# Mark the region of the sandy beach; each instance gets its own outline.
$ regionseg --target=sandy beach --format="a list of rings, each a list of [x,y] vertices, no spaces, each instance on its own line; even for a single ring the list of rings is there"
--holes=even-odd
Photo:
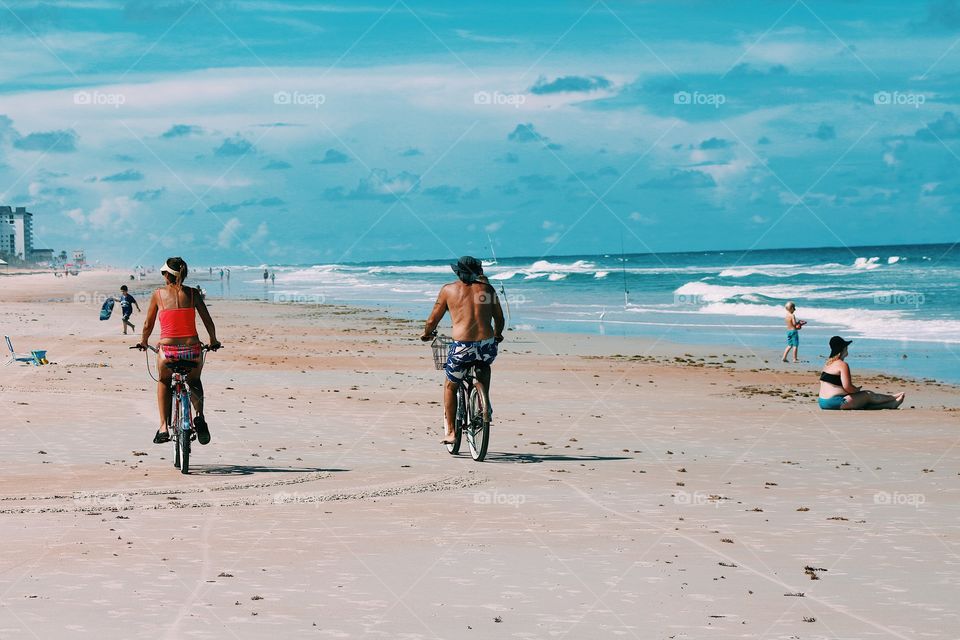
[[[204,373],[212,444],[194,448],[193,472],[184,477],[172,466],[171,446],[151,444],[157,421],[154,388],[141,353],[127,349],[138,337],[121,335],[119,318],[98,321],[99,302],[124,282],[119,273],[88,272],[66,279],[47,274],[0,276],[0,320],[17,350],[47,349],[51,365],[0,367],[0,532],[0,638],[354,638],[956,638],[960,589],[960,394],[950,385],[878,376],[857,376],[866,389],[908,392],[903,410],[879,412],[821,412],[815,404],[820,357],[809,347],[802,365],[780,365],[777,353],[753,353],[742,343],[723,349],[618,337],[510,332],[495,366],[492,394],[496,415],[487,462],[449,456],[441,446],[440,372],[434,370],[428,349],[416,339],[421,325],[382,313],[350,307],[214,300],[209,304],[225,349],[209,356]],[[145,311],[149,282],[130,282]]]

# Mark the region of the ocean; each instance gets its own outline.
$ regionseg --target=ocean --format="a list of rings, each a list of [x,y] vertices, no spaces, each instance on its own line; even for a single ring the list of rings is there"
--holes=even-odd
[[[853,340],[851,366],[888,373],[960,383],[960,250],[952,244],[679,253],[582,255],[558,257],[485,259],[486,272],[509,309],[509,326],[516,329],[649,337],[679,344],[708,344],[752,351],[776,364],[785,346],[784,302],[795,301],[799,318],[810,322],[801,332],[800,359],[820,363],[830,336],[838,334]],[[231,282],[202,281],[210,297],[235,297],[279,302],[326,303],[386,308],[409,318],[425,318],[441,284],[454,278],[447,261],[299,265],[269,265],[276,274],[276,285],[263,284],[263,266],[231,266]]]

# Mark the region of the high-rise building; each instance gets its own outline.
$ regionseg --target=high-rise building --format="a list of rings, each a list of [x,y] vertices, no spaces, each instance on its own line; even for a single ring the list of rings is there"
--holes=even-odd
[[[0,206],[0,254],[14,257],[21,260],[31,260],[33,248],[32,225],[33,214],[27,211],[25,207]]]

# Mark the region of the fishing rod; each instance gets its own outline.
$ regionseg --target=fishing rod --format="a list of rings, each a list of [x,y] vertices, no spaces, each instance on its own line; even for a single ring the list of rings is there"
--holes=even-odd
[[[500,282],[500,292],[503,298],[506,309],[507,319],[506,328],[509,328],[511,321],[511,315],[509,301],[505,292],[505,288],[502,279]],[[492,241],[488,233],[487,235],[490,251],[493,258],[493,265],[498,263]]]
[[[625,267],[625,257],[624,250],[623,237],[622,232],[620,236],[621,252],[621,266],[623,282],[624,298],[624,308],[626,309],[629,305],[628,296],[629,292],[627,286],[627,279]]]

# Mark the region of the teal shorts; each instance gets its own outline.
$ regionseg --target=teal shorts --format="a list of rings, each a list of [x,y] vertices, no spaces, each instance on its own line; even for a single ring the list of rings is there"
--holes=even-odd
[[[840,395],[842,396],[836,396],[829,398],[818,398],[819,407],[823,410],[839,410],[846,400],[846,396]]]
[[[787,332],[787,345],[790,347],[799,347],[799,331],[795,329]]]

